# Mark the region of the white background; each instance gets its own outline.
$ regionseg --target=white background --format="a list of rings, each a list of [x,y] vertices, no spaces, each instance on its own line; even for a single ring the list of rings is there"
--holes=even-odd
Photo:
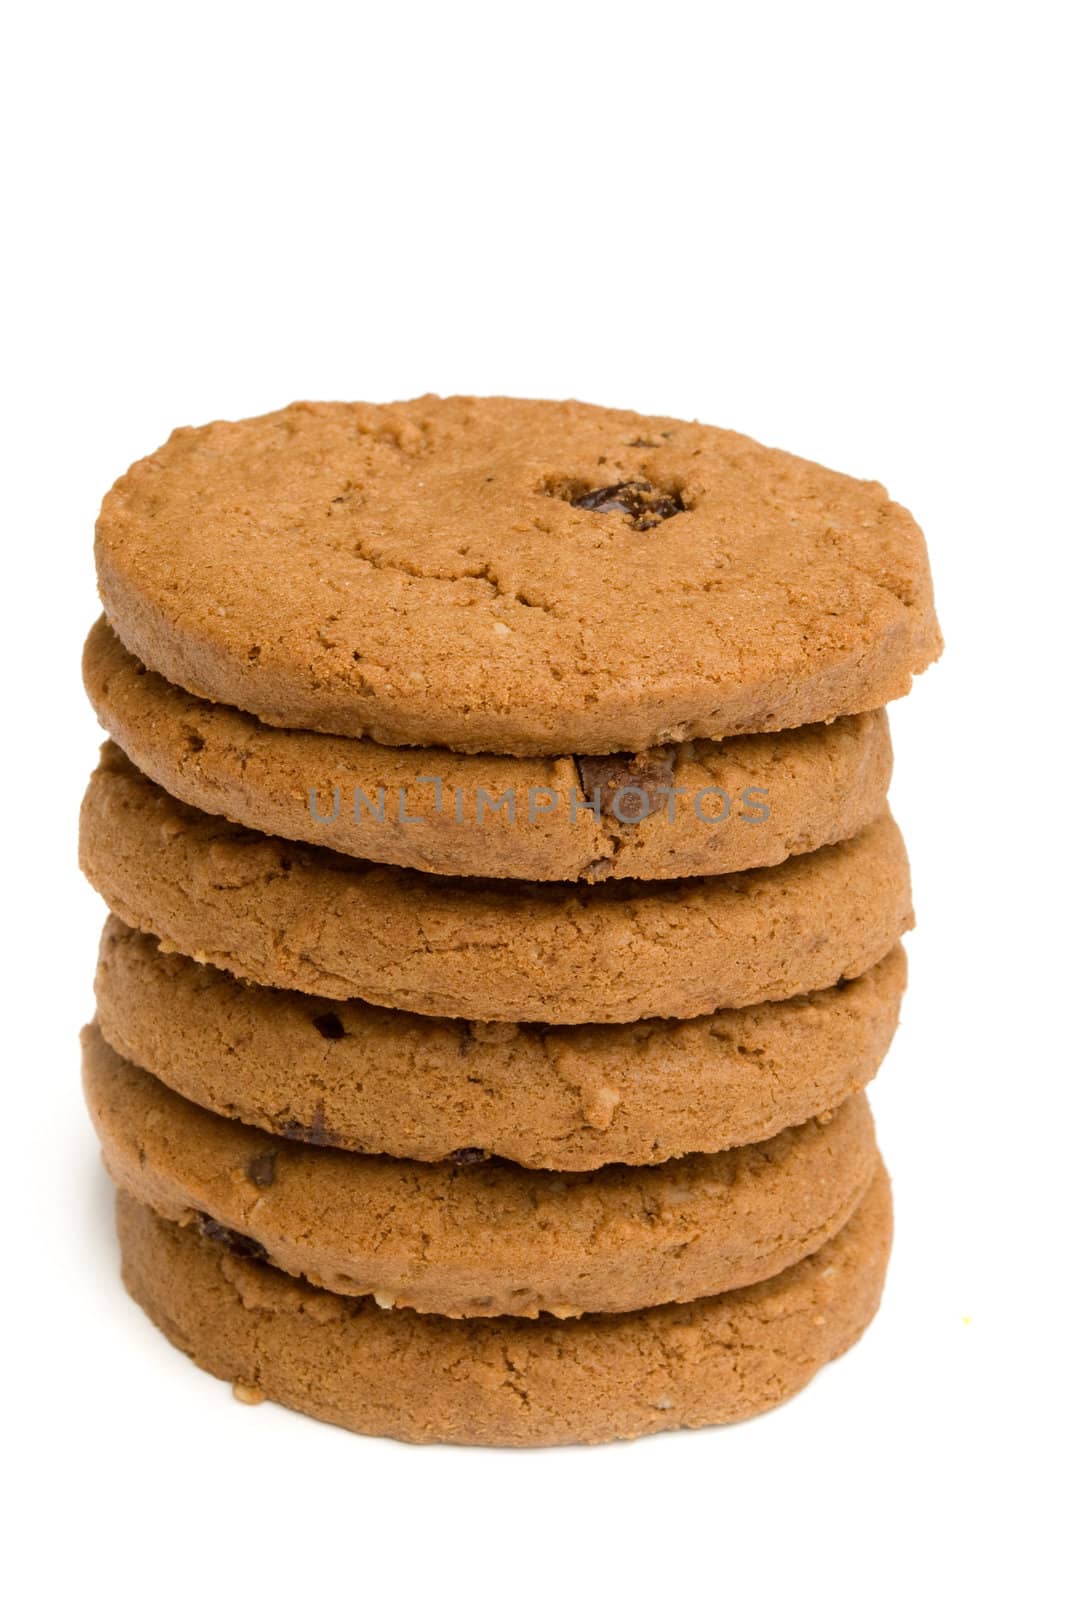
[[[5,50],[4,446],[5,1055],[4,1432],[15,1461],[14,1593],[43,1594],[98,1581],[114,1596],[346,1592],[554,1594],[741,1591],[829,1595],[1054,1593],[1062,1567],[1054,1522],[1067,1354],[1065,853],[1068,359],[1060,102],[1066,90],[1056,5],[563,5],[157,4],[20,7]],[[429,390],[567,396],[721,423],[888,485],[927,529],[948,651],[895,712],[895,805],[913,853],[919,923],[903,1025],[874,1096],[899,1212],[897,1246],[883,1314],[864,1343],[778,1414],[735,1428],[586,1450],[511,1453],[411,1447],[360,1439],[267,1406],[249,1410],[166,1345],[119,1290],[108,1195],[78,1091],[76,1029],[88,1016],[100,905],[75,872],[75,814],[99,737],[78,683],[80,642],[96,611],[90,532],[101,493],[177,424],[256,413],[297,398],[397,399]]]

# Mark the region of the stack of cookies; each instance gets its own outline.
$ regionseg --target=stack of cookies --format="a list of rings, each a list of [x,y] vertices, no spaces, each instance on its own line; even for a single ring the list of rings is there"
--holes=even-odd
[[[180,430],[111,489],[98,522],[97,563],[105,614],[86,643],[85,685],[109,738],[82,808],[82,866],[109,906],[97,973],[98,1019],[84,1034],[85,1089],[117,1200],[126,1287],[173,1342],[249,1401],[266,1397],[362,1432],[419,1441],[525,1444],[595,1441],[749,1417],[788,1397],[861,1335],[880,1299],[892,1228],[889,1192],[865,1095],[895,1030],[906,970],[899,940],[912,923],[907,857],[885,801],[892,760],[884,708],[941,649],[922,534],[883,490],[714,428],[570,403],[428,398],[398,405],[302,404],[250,421]]]

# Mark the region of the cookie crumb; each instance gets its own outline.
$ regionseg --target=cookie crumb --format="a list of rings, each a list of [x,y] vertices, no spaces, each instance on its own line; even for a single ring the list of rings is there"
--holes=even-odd
[[[581,1106],[584,1123],[598,1131],[605,1131],[610,1127],[617,1107],[621,1099],[621,1092],[608,1085],[603,1084],[588,1090],[582,1095]]]
[[[234,1398],[243,1404],[251,1406],[259,1405],[265,1401],[266,1397],[263,1391],[256,1385],[237,1380],[231,1385]]]

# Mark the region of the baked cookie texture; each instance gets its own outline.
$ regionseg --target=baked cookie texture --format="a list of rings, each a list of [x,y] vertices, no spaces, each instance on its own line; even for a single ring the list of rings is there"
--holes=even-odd
[[[195,695],[249,711],[266,722],[378,741],[520,755],[598,754],[792,727],[877,708],[904,692],[941,649],[924,541],[915,521],[875,483],[856,480],[718,428],[567,402],[428,397],[398,404],[297,404],[260,418],[177,430],[157,452],[132,466],[105,498],[97,526],[96,561],[104,608],[121,641],[149,668]]]
[[[554,1027],[440,1019],[242,983],[214,967],[160,950],[158,942],[111,917],[102,936],[96,981],[99,1028],[114,1050],[151,1073],[189,1101],[282,1138],[298,1138],[346,1149],[437,1163],[457,1153],[494,1155],[527,1167],[583,1171],[611,1163],[654,1164],[683,1155],[757,1143],[840,1104],[870,1081],[893,1038],[907,972],[901,945],[855,980],[813,994],[683,1021]]]
[[[376,1307],[375,1301],[331,1294],[238,1254],[190,1226],[181,1228],[120,1193],[118,1219],[124,1280],[130,1293],[173,1344],[248,1400],[269,1399],[358,1432],[412,1442],[525,1446],[590,1443],[742,1420],[781,1404],[857,1340],[878,1309],[891,1242],[892,1214],[888,1179],[880,1168],[861,1204],[844,1228],[812,1255],[766,1281],[711,1298],[633,1312],[584,1316],[575,1320],[496,1318],[450,1319]]]
[[[186,807],[142,775],[115,746],[106,745],[83,804],[80,855],[83,871],[119,918],[182,952],[260,984],[437,1015],[488,1021],[629,1022],[645,1016],[686,1017],[803,994],[858,976],[882,958],[912,924],[909,872],[900,832],[887,814],[853,839],[753,872],[649,885],[632,881],[580,886],[446,879],[357,862],[350,857],[257,834]]]
[[[785,732],[696,741],[613,758],[461,755],[445,750],[389,747],[361,739],[274,728],[233,707],[199,699],[142,666],[102,618],[89,633],[83,658],[84,684],[102,725],[137,767],[181,801],[253,829],[386,864],[445,874],[563,881],[626,878],[659,879],[738,871],[769,865],[853,836],[881,815],[893,766],[885,709]]]
[[[212,1237],[228,1239],[241,1251],[340,1294],[374,1297],[378,1305],[456,1316],[575,1316],[594,1311],[622,1311],[719,1293],[774,1275],[818,1248],[845,1224],[874,1177],[878,1157],[869,1107],[863,1094],[770,1140],[713,1155],[695,1155],[648,1167],[609,1167],[573,1174],[526,1170],[501,1161],[409,1162],[281,1140],[196,1107],[120,1056],[90,1027],[83,1035],[85,1092],[108,1170],[120,1187],[171,1221],[195,1221]]]
[[[894,1036],[907,971],[900,938],[913,924],[908,860],[886,802],[892,762],[886,707],[942,649],[922,533],[884,490],[716,428],[568,402],[428,397],[398,404],[297,404],[264,417],[179,430],[104,497],[95,548],[103,615],[85,641],[84,685],[109,738],[82,805],[79,859],[110,908],[96,972],[97,1020],[83,1032],[84,1094],[113,1180],[125,1286],[172,1342],[250,1402],[267,1398],[362,1433],[414,1441],[516,1446],[593,1442],[744,1419],[778,1405],[856,1340],[878,1308],[891,1240],[891,1198],[865,1093]]]

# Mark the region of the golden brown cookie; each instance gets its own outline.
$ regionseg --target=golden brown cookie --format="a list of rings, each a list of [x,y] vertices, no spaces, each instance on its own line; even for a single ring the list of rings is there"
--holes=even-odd
[[[796,730],[664,747],[635,756],[556,758],[458,755],[447,751],[388,747],[366,740],[269,727],[247,713],[196,698],[140,665],[102,618],[89,634],[83,660],[85,686],[102,724],[135,764],[178,799],[249,827],[371,860],[440,873],[544,880],[659,879],[764,867],[854,835],[882,814],[893,755],[884,709]]]
[[[185,806],[140,774],[115,746],[106,745],[82,806],[82,869],[119,918],[181,951],[258,983],[430,1014],[499,1021],[622,1022],[645,1016],[691,1016],[809,992],[861,974],[884,956],[912,923],[908,866],[899,832],[888,814],[851,840],[753,872],[648,885],[630,881],[581,886],[449,879],[356,862],[353,858],[256,834]]]
[[[97,527],[97,568],[105,612],[126,646],[154,671],[200,696],[242,708],[272,723],[405,744],[518,754],[602,753],[796,726],[879,707],[904,692],[941,647],[923,538],[913,519],[877,483],[858,481],[719,428],[568,402],[426,397],[396,405],[302,404],[246,421],[180,429],[153,455],[135,464],[105,497]]]
[[[485,1152],[530,1167],[585,1171],[612,1162],[650,1165],[672,1157],[758,1142],[840,1103],[872,1078],[893,1036],[907,970],[901,945],[858,979],[811,995],[693,1019],[571,1027],[467,1023],[372,1007],[359,1001],[330,1004],[302,994],[241,983],[214,967],[160,951],[156,942],[112,917],[102,936],[96,983],[99,1026],[113,1048],[197,1104],[283,1137],[304,1137],[337,1147],[426,1161],[442,1161],[458,1151]]]
[[[817,1249],[843,1225],[871,1182],[878,1159],[866,1096],[853,1096],[834,1111],[755,1146],[684,1158],[645,1168],[612,1166],[581,1174],[534,1171],[499,1161],[416,1163],[281,1140],[199,1108],[117,1055],[92,1027],[83,1033],[85,1092],[108,1170],[118,1185],[172,1221],[196,1221],[210,1236],[229,1238],[248,1253],[338,1293],[374,1296],[378,1303],[453,1316],[536,1315],[545,1310],[561,1317],[689,1300],[767,1278]]]
[[[269,1399],[355,1431],[413,1442],[528,1446],[600,1441],[742,1420],[786,1400],[857,1340],[878,1309],[893,1232],[889,1181],[881,1168],[858,1209],[841,1231],[811,1256],[763,1283],[687,1304],[571,1320],[497,1318],[457,1320],[379,1309],[373,1302],[318,1290],[162,1218],[120,1193],[117,1215],[125,1287],[171,1342],[247,1400]]]

